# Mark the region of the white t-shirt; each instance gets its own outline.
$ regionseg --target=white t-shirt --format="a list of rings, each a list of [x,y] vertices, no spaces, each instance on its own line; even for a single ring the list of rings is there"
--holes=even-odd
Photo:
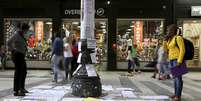
[[[73,57],[71,47],[69,43],[65,43],[64,46],[64,57]]]

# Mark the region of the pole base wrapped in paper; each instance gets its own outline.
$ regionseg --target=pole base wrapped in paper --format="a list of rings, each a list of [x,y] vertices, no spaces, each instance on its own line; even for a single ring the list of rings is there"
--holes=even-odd
[[[74,76],[73,79],[74,79],[71,86],[72,90],[72,94],[75,96],[84,97],[97,97],[101,96],[102,92],[102,88],[99,76],[97,76],[89,77],[87,73],[86,67],[81,67]]]
[[[81,51],[79,55],[78,60],[79,65],[76,70],[73,74],[73,81],[71,86],[72,90],[72,94],[75,96],[84,97],[97,97],[101,96],[102,92],[102,88],[101,83],[99,76],[93,66],[90,53],[92,53],[92,50],[87,48],[87,41],[85,40],[81,40]]]

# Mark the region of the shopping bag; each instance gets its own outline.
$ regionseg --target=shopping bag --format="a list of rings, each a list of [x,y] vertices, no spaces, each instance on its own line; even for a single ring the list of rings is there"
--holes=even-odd
[[[179,66],[176,66],[171,68],[171,72],[173,77],[177,77],[185,74],[188,73],[188,69],[185,62],[183,63]]]

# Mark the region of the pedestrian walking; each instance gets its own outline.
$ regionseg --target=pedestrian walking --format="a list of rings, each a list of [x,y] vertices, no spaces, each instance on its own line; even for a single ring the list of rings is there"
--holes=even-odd
[[[65,80],[69,80],[67,79],[72,77],[67,76],[71,73],[71,68],[69,66],[70,64],[72,68],[71,60],[72,61],[73,56],[71,46],[72,48],[71,42],[70,44],[70,40],[68,36],[66,36],[63,41],[64,41],[64,60],[65,74],[66,75],[65,78],[66,76]]]
[[[8,41],[8,48],[11,52],[12,58],[12,60],[15,66],[14,79],[14,96],[25,96],[25,93],[29,93],[28,92],[25,88],[25,81],[27,73],[27,67],[25,59],[25,54],[27,50],[27,46],[26,39],[24,37],[27,33],[27,32],[29,29],[29,25],[25,23],[23,23],[20,30],[16,31],[11,37]]]
[[[134,64],[134,73],[136,68],[137,70],[138,71],[136,72],[141,73],[140,68],[140,62],[138,57],[137,46],[135,43],[132,48],[132,54],[134,55],[132,55],[134,63],[133,66]]]
[[[77,61],[78,57],[78,46],[75,38],[74,40],[73,38],[72,43],[72,51],[73,57],[71,63],[71,73],[70,74],[72,78],[73,76],[73,74],[76,69],[77,69],[78,65]]]
[[[134,65],[134,57],[135,57],[133,52],[132,49],[133,51],[132,46],[129,46],[127,52],[127,58],[126,58],[128,61],[128,73],[133,73]],[[133,67],[133,68],[132,69],[132,67]]]
[[[53,44],[53,53],[54,59],[53,57],[54,61],[53,59],[54,63],[53,61],[54,69],[53,68],[54,75],[54,79],[57,84],[59,76],[63,79],[61,80],[64,80],[64,76],[61,71],[60,68],[61,64],[60,66],[60,63],[63,63],[63,49],[64,51],[63,44],[63,40],[61,39],[61,35],[60,34],[56,34],[56,37]]]
[[[170,59],[170,64],[172,68],[177,66],[179,68],[180,65],[181,67],[181,64],[185,64],[184,57],[185,51],[184,40],[181,36],[177,35],[178,27],[176,25],[172,24],[167,27],[167,35],[164,39],[164,47],[168,53],[169,61]],[[181,97],[182,93],[183,85],[182,75],[175,77],[174,78],[174,94],[172,97],[171,95],[172,101],[181,101]]]
[[[161,80],[167,79],[170,78],[169,73],[170,71],[168,67],[167,53],[165,51],[162,45],[161,44],[160,42],[160,49],[159,47],[158,52],[157,67],[159,76],[158,79]]]

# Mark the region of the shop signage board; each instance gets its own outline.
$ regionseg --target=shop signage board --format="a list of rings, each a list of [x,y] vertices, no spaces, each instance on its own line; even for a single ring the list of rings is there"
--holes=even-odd
[[[65,15],[80,15],[81,12],[80,9],[65,9],[64,12]],[[96,10],[94,11],[97,16],[103,16],[105,13],[105,9],[103,8],[96,8],[98,9],[94,9]]]
[[[201,6],[191,6],[191,16],[201,16]]]

